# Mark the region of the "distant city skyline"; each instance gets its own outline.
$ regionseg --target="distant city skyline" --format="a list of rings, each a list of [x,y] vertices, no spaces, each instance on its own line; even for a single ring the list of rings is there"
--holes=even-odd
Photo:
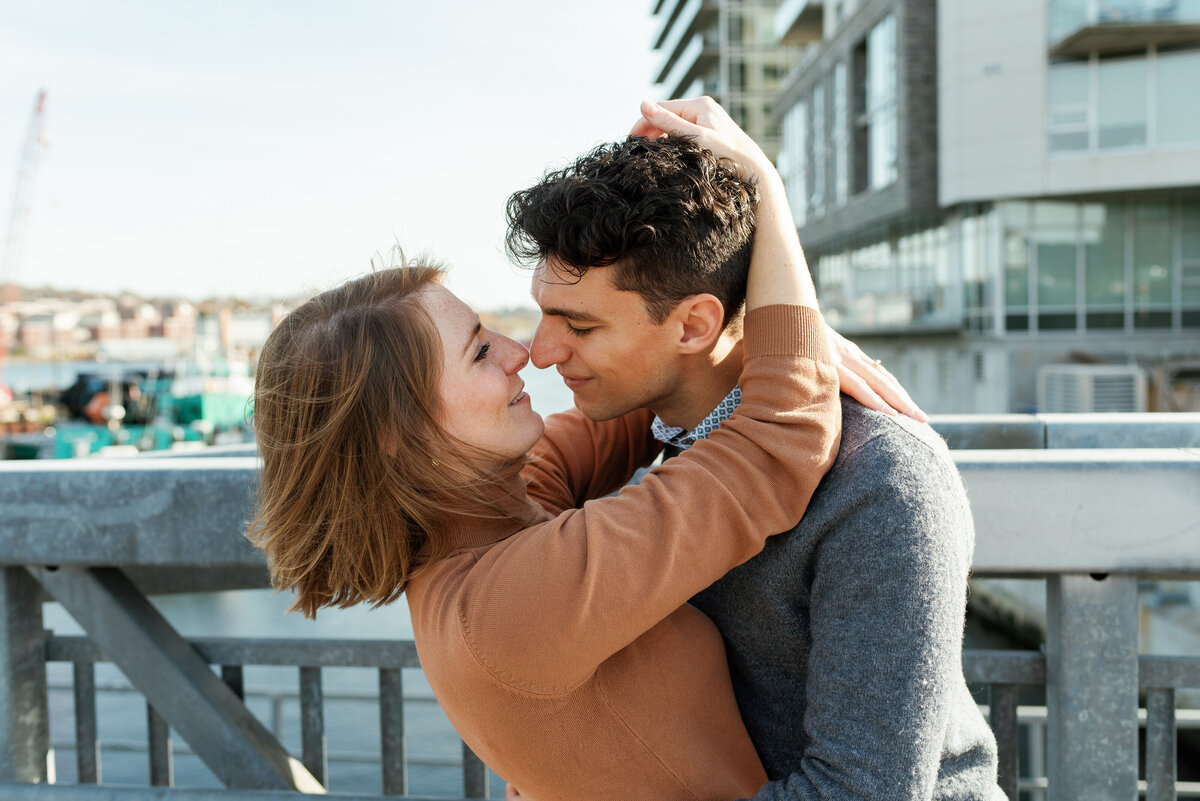
[[[6,230],[20,153],[35,95],[47,89],[46,126],[49,142],[36,177],[24,261],[18,274],[0,277],[24,285],[187,297],[285,297],[318,291],[370,270],[371,258],[399,243],[411,254],[427,252],[451,264],[450,287],[482,310],[530,304],[527,275],[509,265],[503,254],[504,204],[508,194],[538,179],[544,170],[629,130],[642,97],[653,97],[650,38],[653,25],[645,0],[568,3],[528,0],[517,4],[369,2],[341,5],[275,1],[156,4],[148,0],[101,6],[82,2],[14,0],[0,11],[0,213]]]

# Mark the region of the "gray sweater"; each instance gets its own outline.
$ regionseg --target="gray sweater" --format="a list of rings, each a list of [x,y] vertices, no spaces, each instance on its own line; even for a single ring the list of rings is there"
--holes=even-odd
[[[927,426],[878,414],[843,396],[843,431],[839,455],[795,530],[770,538],[764,551],[695,597],[691,602],[712,618],[725,638],[735,691],[745,723],[771,780],[755,797],[755,801],[880,801],[884,799],[955,801],[1003,801],[997,782],[996,740],[966,687],[960,664],[965,605],[974,531],[965,489],[943,441]]]

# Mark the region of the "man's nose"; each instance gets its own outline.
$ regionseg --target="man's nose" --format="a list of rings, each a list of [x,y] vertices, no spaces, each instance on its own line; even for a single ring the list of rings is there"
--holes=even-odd
[[[547,322],[544,317],[539,323],[536,329],[529,350],[529,356],[536,368],[542,369],[567,361],[567,350],[555,336],[547,330]]]

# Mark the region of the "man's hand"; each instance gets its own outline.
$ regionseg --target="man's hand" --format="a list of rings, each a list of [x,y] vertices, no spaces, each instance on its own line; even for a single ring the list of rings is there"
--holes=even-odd
[[[829,340],[832,360],[837,366],[841,391],[867,407],[891,416],[902,413],[922,422],[928,422],[928,416],[918,407],[895,377],[877,360],[870,359],[857,345],[827,326],[826,333]]]

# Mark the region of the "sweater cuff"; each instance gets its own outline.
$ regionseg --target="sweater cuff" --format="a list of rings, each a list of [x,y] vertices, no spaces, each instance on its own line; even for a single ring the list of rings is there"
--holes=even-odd
[[[773,355],[794,355],[812,359],[821,363],[832,365],[825,323],[822,315],[817,309],[796,305],[771,305],[753,309],[746,314],[744,328],[745,357]]]

